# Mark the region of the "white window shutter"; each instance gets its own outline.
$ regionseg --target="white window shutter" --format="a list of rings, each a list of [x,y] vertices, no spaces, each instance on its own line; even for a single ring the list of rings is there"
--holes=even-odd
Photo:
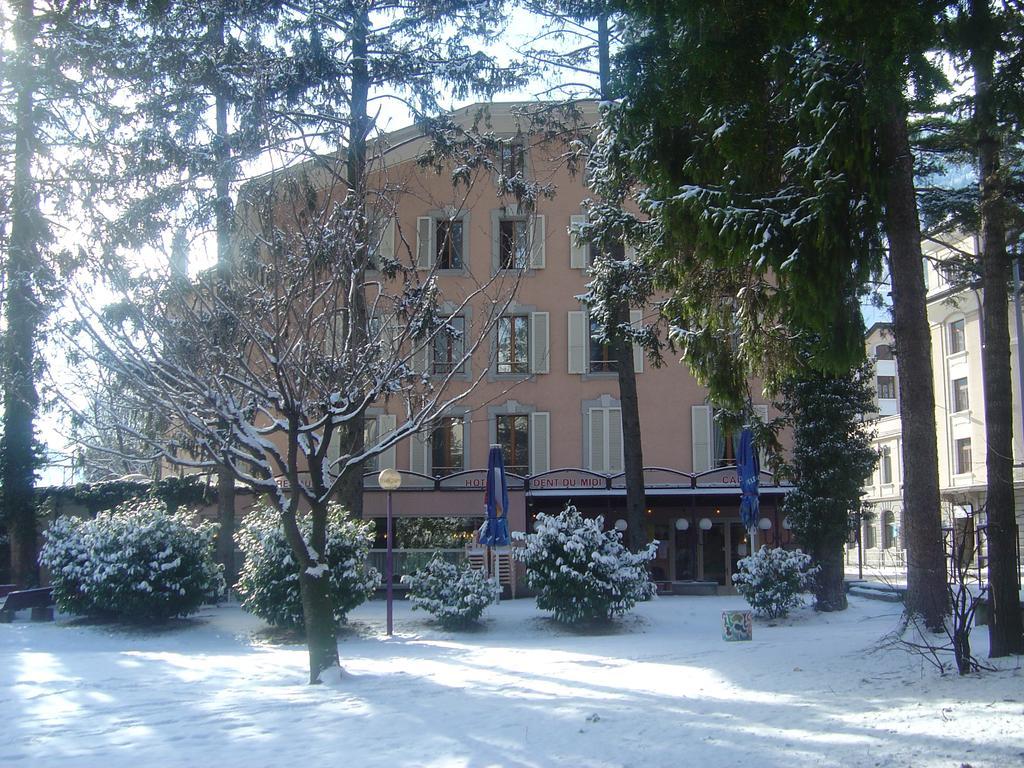
[[[608,423],[607,428],[608,441],[607,460],[607,472],[614,473],[623,471],[624,462],[622,421],[620,408],[606,409]]]
[[[413,348],[409,363],[413,372],[421,374],[430,372],[429,368],[430,362],[430,353],[433,346],[429,340],[425,339],[418,341],[413,341]]]
[[[393,433],[396,429],[397,423],[397,417],[393,414],[383,414],[379,416],[379,428],[378,432],[381,438]],[[395,460],[396,456],[395,446],[393,445],[380,454],[378,458],[378,465],[380,469],[391,468],[395,468],[396,464]]]
[[[549,327],[549,312],[532,312],[530,316],[529,341],[530,373],[550,373]]]
[[[582,311],[569,311],[568,316],[568,374],[582,374],[586,371],[589,336],[587,326],[586,313]]]
[[[711,469],[711,407],[706,405],[696,405],[691,407],[692,437],[692,446],[693,456],[692,463],[693,473],[699,473]]]
[[[530,447],[530,462],[529,473],[535,475],[548,471],[550,467],[550,414],[546,412],[535,412],[530,415],[529,437]]]
[[[326,455],[326,460],[331,478],[337,477],[339,467],[334,463],[340,458],[340,431],[336,428],[332,434],[332,440],[328,448]]]
[[[632,347],[634,373],[642,373],[644,369],[644,351],[641,345],[634,343]],[[638,329],[642,325],[643,315],[642,310],[636,309],[630,311],[630,321],[631,325],[634,329]]]
[[[767,423],[768,419],[768,404],[756,404],[754,407],[755,412],[762,423]],[[767,451],[760,447],[758,448],[759,462],[762,469],[767,469]]]
[[[535,215],[533,218],[533,225],[532,236],[530,246],[530,261],[529,265],[531,269],[542,269],[546,266],[545,243],[545,215]]]
[[[589,410],[590,432],[589,459],[589,469],[593,471],[604,472],[606,467],[606,429],[606,414],[605,409],[593,408]]]
[[[587,254],[588,248],[586,244],[578,244],[575,232],[577,228],[586,224],[588,218],[584,215],[572,215],[570,218],[570,227],[569,231],[570,243],[570,267],[574,269],[584,269],[587,265]]]
[[[429,269],[433,266],[433,255],[435,251],[434,242],[435,233],[434,220],[430,217],[417,217],[417,238],[416,265],[418,268]]]
[[[386,217],[382,223],[383,227],[380,237],[378,251],[382,261],[393,261],[395,256],[395,220],[391,217]]]
[[[416,433],[411,436],[410,443],[410,467],[411,471],[420,473],[426,475],[430,475],[429,456],[429,433]]]

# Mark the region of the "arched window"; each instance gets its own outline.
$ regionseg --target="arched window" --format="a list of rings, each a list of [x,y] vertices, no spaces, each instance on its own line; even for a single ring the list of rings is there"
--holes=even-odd
[[[892,346],[888,344],[880,344],[875,347],[875,358],[878,360],[892,360],[893,358]]]
[[[890,549],[896,546],[897,538],[897,529],[894,512],[890,510],[884,510],[881,515],[882,531],[882,545],[884,549]]]
[[[863,525],[862,540],[862,546],[866,549],[872,549],[877,547],[877,540],[874,525],[874,521],[869,519],[864,521]]]

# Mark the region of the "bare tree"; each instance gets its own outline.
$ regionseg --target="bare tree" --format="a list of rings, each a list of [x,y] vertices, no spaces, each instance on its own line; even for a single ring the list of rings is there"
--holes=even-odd
[[[482,344],[514,293],[504,277],[487,278],[443,302],[433,273],[416,268],[415,237],[403,233],[394,215],[395,192],[380,169],[375,172],[369,221],[344,183],[345,169],[334,160],[270,175],[246,188],[239,211],[240,250],[235,256],[235,273],[227,286],[213,272],[185,283],[160,276],[121,280],[122,304],[102,310],[77,297],[84,335],[77,342],[83,354],[102,357],[113,373],[128,382],[131,405],[161,415],[171,428],[150,436],[125,421],[117,427],[129,437],[147,444],[161,460],[204,473],[226,465],[235,480],[263,496],[278,511],[298,567],[309,651],[311,683],[338,661],[336,634],[324,560],[328,502],[365,460],[430,427],[431,421],[471,392],[479,380],[467,381],[458,373]],[[350,441],[339,440],[371,404],[384,405],[396,416],[396,429],[352,449]],[[426,364],[438,339],[459,337],[458,356],[445,374],[431,376]],[[306,509],[312,514],[312,534],[304,539],[296,517]],[[487,174],[474,172],[466,182],[467,189]],[[454,320],[472,317],[472,326],[462,330]],[[399,246],[392,255],[385,246],[391,235]]]

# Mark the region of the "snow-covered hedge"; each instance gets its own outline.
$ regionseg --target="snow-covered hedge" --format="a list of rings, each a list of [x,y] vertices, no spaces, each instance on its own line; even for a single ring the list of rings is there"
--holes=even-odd
[[[214,561],[214,536],[217,526],[209,521],[196,521],[192,514],[181,512],[167,515],[163,501],[150,498],[127,502],[87,520],[69,517],[60,517],[47,529],[39,560],[49,571],[56,603],[62,611],[79,615],[106,616],[134,622],[154,622],[195,613],[204,602],[215,598],[223,592],[224,585],[220,567]]]
[[[482,571],[472,569],[468,566],[461,567],[436,556],[415,574],[402,576],[402,582],[408,585],[413,609],[426,611],[434,615],[442,625],[448,628],[463,627],[477,621],[485,608],[500,597],[500,587],[495,581],[486,577]]]
[[[785,616],[789,610],[803,604],[802,593],[812,589],[819,566],[811,567],[811,557],[800,550],[770,549],[763,545],[758,552],[740,560],[738,564],[739,572],[732,577],[737,590],[751,606],[755,613],[771,618]]]
[[[606,620],[629,611],[637,602],[652,598],[656,591],[645,566],[656,554],[657,542],[652,542],[645,551],[633,554],[622,544],[620,532],[603,530],[603,517],[585,518],[571,505],[557,515],[538,514],[533,534],[516,533],[514,537],[525,542],[525,547],[514,550],[516,558],[526,565],[526,581],[537,593],[538,608],[552,611],[557,620],[569,623],[594,620]]]
[[[243,608],[275,626],[299,629],[305,627],[299,583],[299,572],[278,513],[266,507],[259,507],[249,512],[236,535],[236,540],[245,557],[237,586]],[[366,600],[381,582],[379,572],[365,566],[374,535],[374,522],[354,520],[338,505],[332,505],[328,513],[328,529],[325,557],[328,566],[332,601],[336,621],[343,622],[348,612]],[[312,523],[308,515],[300,518],[300,530],[308,542]]]

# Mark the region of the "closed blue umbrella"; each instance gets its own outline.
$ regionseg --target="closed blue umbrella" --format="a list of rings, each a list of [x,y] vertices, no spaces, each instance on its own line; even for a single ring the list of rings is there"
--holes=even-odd
[[[507,517],[509,504],[508,489],[501,447],[497,445],[492,445],[489,452],[485,494],[487,518],[480,532],[480,542],[488,547],[509,546],[510,538]]]
[[[744,526],[750,531],[754,531],[758,523],[759,511],[759,460],[755,449],[752,430],[748,427],[744,427],[742,431],[737,459],[737,468],[741,493],[740,514]]]

